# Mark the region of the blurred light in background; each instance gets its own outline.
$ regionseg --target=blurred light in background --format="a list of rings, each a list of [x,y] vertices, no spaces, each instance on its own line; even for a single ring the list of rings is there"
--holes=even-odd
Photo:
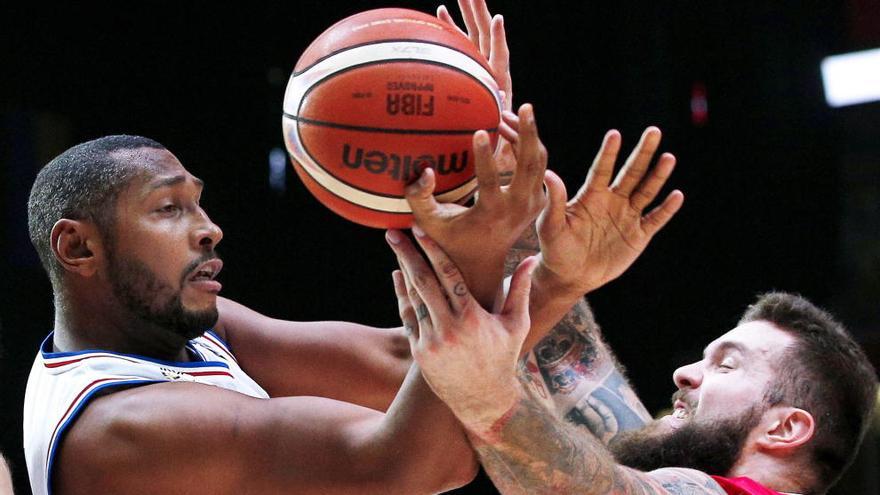
[[[709,111],[706,85],[701,81],[697,81],[693,83],[691,90],[690,107],[692,124],[698,127],[701,127],[706,125],[708,121],[708,109]]]
[[[826,57],[821,63],[821,68],[826,100],[831,107],[838,107],[880,100],[880,49],[869,50]]]
[[[269,166],[269,182],[270,188],[280,194],[283,194],[286,190],[286,185],[287,157],[285,151],[278,147],[270,149],[268,158]]]

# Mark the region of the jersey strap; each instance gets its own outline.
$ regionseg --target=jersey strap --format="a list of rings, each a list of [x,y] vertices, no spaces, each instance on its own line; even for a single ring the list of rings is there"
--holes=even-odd
[[[769,489],[747,477],[727,478],[713,475],[712,478],[726,491],[728,495],[799,495],[779,492]]]

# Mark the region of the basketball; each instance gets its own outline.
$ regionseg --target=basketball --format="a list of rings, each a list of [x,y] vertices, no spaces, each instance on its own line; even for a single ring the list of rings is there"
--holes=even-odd
[[[376,228],[408,228],[412,222],[412,213],[404,196],[404,187],[419,176],[424,167],[432,167],[436,178],[435,197],[442,202],[465,202],[476,188],[472,147],[472,133],[484,128],[495,145],[501,110],[500,93],[487,62],[467,37],[431,15],[406,9],[388,8],[362,12],[337,22],[310,44],[296,64],[284,95],[282,123],[285,143],[294,168],[308,190],[329,209],[352,222]]]

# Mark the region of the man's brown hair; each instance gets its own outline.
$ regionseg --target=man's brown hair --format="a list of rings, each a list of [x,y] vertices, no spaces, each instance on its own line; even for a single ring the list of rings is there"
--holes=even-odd
[[[758,301],[747,309],[740,322],[767,321],[792,335],[796,343],[785,351],[777,366],[778,373],[768,387],[765,399],[770,407],[781,404],[803,409],[811,413],[816,423],[814,436],[809,444],[818,484],[813,491],[822,494],[837,480],[854,458],[871,417],[877,394],[877,380],[876,371],[861,348],[843,326],[830,315],[801,296],[782,292],[771,292],[758,297]]]

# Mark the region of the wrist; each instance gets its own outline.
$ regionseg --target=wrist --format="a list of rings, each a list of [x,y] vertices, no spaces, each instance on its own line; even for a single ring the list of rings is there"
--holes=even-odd
[[[546,299],[557,299],[561,301],[573,301],[581,298],[586,294],[595,288],[590,285],[587,281],[575,279],[569,275],[559,273],[547,266],[543,257],[540,257],[540,261],[538,265],[532,273],[532,293]]]
[[[481,397],[478,404],[454,412],[471,437],[490,444],[499,441],[501,431],[517,409],[523,397],[520,386],[514,382],[496,390],[497,393],[487,396]]]

